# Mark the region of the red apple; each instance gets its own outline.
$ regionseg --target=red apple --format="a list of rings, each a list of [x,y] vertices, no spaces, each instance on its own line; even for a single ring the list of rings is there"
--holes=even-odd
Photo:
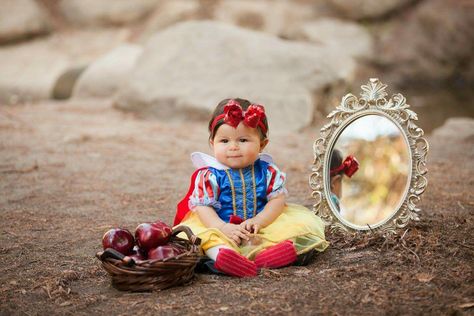
[[[172,233],[172,229],[166,224],[160,221],[153,223],[144,223],[139,225],[136,229],[135,234],[135,238],[140,249],[147,253],[151,249],[161,245],[164,245],[169,242]]]
[[[115,228],[111,229],[104,234],[102,240],[103,249],[112,248],[125,255],[127,255],[131,253],[134,246],[134,238],[130,231],[127,230],[127,229]]]
[[[180,254],[182,251],[176,247],[170,244],[159,246],[158,247],[151,249],[148,253],[148,259],[156,259],[165,260],[163,259],[174,257]]]
[[[147,259],[146,257],[146,253],[140,250],[138,246],[134,246],[132,251],[129,257],[133,258],[135,262],[138,262],[143,261]]]

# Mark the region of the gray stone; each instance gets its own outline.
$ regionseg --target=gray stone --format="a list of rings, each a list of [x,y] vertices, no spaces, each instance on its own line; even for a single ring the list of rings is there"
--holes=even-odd
[[[374,19],[381,18],[412,3],[415,3],[416,0],[346,0],[328,0],[331,5],[343,16],[349,18],[358,20],[361,19]]]
[[[46,99],[50,97],[57,78],[67,69],[69,64],[67,56],[60,52],[48,49],[37,41],[36,41],[8,47],[0,50],[0,69],[2,69],[2,74],[0,77],[0,101],[13,104],[18,102],[41,99]]]
[[[60,3],[60,8],[67,20],[75,24],[89,26],[123,25],[143,18],[152,12],[159,0],[79,0],[62,0]]]
[[[155,8],[154,12],[150,14],[140,38],[142,42],[146,41],[156,32],[176,23],[194,19],[198,19],[202,18],[200,11],[201,7],[198,0],[169,0],[160,2],[158,6]]]
[[[312,10],[312,6],[300,4],[293,1],[283,0],[276,1],[270,0],[262,0],[258,1],[248,0],[235,0],[231,1],[221,1],[216,6],[213,19],[221,22],[228,23],[242,27],[277,35],[287,37],[286,31],[291,28],[301,23],[314,17],[316,13]]]
[[[338,19],[328,18],[323,18],[302,24],[299,28],[295,29],[292,38],[318,43],[336,49],[344,50],[348,55],[359,58],[370,59],[373,55],[374,41],[370,33],[363,27],[357,23],[344,21]]]
[[[31,37],[37,35],[48,33],[51,27],[46,18],[46,14],[38,5],[35,1],[29,0],[2,0],[0,7],[0,44],[16,41]]]
[[[73,97],[112,97],[128,77],[132,70],[138,57],[142,51],[142,47],[137,45],[129,44],[125,44],[114,49],[91,64],[87,68],[79,78],[73,92]]]
[[[87,67],[85,66],[79,66],[77,67],[73,67],[65,71],[57,80],[54,86],[52,94],[52,99],[67,99],[71,97],[75,85],[78,79]]]
[[[144,115],[153,115],[166,118],[179,116],[183,118],[200,117],[207,117],[220,100],[229,97],[241,97],[265,104],[272,128],[290,131],[299,129],[310,124],[314,112],[313,93],[336,82],[348,80],[352,77],[355,66],[353,59],[342,51],[329,47],[299,42],[290,42],[259,32],[252,31],[216,22],[204,21],[194,21],[177,24],[157,34],[148,42],[129,79],[119,93],[115,103],[118,108],[140,112]]]
[[[444,125],[434,130],[431,136],[432,139],[437,139],[441,138],[450,139],[465,140],[474,141],[474,119],[466,117],[461,118],[450,118],[446,121]]]
[[[474,60],[473,56],[474,46],[474,14],[472,14],[472,4],[439,0],[421,2],[405,19],[394,21],[387,33],[383,36],[378,48],[378,63],[384,66],[386,75],[395,82],[402,85],[417,85],[433,83],[451,82],[464,83],[469,90],[469,83],[474,82]]]
[[[13,103],[32,100],[50,99],[56,92],[56,96],[67,95],[67,84],[61,87],[58,80],[75,69],[88,65],[113,47],[118,46],[128,35],[120,31],[112,30],[95,30],[93,31],[70,31],[63,33],[56,33],[51,36],[22,43],[18,45],[11,45],[0,47],[0,67],[1,71],[0,82],[0,102]]]

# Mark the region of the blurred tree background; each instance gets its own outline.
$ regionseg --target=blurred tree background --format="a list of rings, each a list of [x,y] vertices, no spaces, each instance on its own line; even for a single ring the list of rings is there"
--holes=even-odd
[[[376,224],[390,216],[398,207],[408,184],[409,168],[410,164],[408,147],[402,134],[396,135],[381,135],[372,141],[361,139],[354,139],[344,147],[344,153],[354,155],[360,164],[359,171],[350,178],[344,176],[343,183],[341,206],[344,210],[343,217],[350,222],[362,226]]]

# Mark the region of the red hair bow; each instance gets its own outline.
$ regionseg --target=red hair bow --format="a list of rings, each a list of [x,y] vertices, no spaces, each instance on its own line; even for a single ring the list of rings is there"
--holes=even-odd
[[[359,163],[355,157],[351,155],[348,155],[341,165],[336,168],[335,168],[330,171],[330,175],[331,177],[343,171],[349,178],[358,171],[359,167]]]
[[[267,130],[263,121],[265,117],[265,111],[263,105],[257,104],[252,104],[248,107],[246,111],[243,111],[241,106],[237,101],[232,99],[224,106],[224,110],[223,114],[218,115],[213,121],[211,128],[212,132],[219,121],[219,120],[223,119],[224,123],[225,123],[235,128],[242,122],[247,126],[253,128],[261,127],[260,128],[263,134],[266,134]]]

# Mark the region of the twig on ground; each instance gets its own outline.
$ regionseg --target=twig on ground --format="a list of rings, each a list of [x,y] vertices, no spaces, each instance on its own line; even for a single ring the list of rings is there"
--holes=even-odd
[[[412,250],[403,243],[401,243],[402,247],[412,253],[416,257],[419,262],[420,262],[420,259],[416,252]]]
[[[460,246],[462,246],[471,250],[474,250],[474,247],[464,244],[460,243],[456,243]]]
[[[401,237],[400,240],[403,240],[405,236],[409,230],[409,228],[407,228]]]
[[[370,225],[367,223],[367,225],[369,228],[372,234],[374,234],[374,232]]]

